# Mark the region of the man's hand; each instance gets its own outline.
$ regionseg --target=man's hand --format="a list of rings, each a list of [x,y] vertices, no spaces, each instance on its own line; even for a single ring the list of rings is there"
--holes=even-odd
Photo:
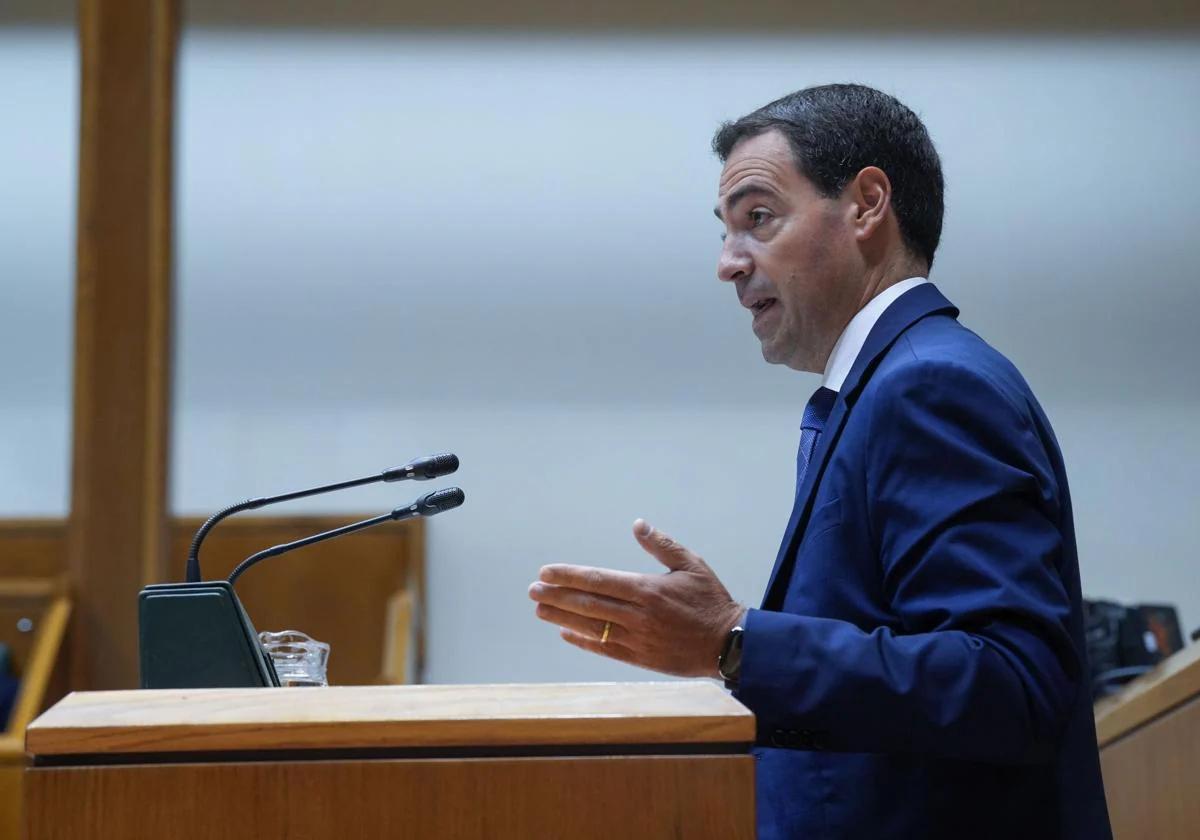
[[[537,617],[563,627],[561,637],[577,647],[645,668],[679,676],[717,677],[717,660],[729,630],[736,625],[744,610],[731,596],[702,558],[639,519],[634,524],[634,535],[641,546],[670,570],[664,575],[648,575],[579,566],[555,564],[542,567],[539,580],[530,586],[529,595],[537,603]],[[607,640],[602,642],[606,622],[611,622]]]

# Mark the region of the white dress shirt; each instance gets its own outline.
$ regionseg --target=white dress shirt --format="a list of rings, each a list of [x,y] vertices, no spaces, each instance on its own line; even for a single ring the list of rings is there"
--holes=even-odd
[[[852,367],[877,321],[896,299],[911,289],[929,281],[922,277],[914,277],[899,282],[889,287],[868,302],[851,320],[835,344],[829,358],[823,375],[822,386],[835,391],[840,391]]]

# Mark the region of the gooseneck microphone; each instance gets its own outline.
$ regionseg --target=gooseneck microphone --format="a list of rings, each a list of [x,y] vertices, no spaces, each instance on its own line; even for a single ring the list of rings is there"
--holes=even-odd
[[[287,543],[274,546],[260,551],[241,562],[228,576],[228,583],[232,586],[245,571],[265,559],[391,521],[398,521],[415,517],[427,517],[461,506],[466,498],[464,492],[455,486],[425,494],[409,505],[396,508],[391,512]]]
[[[404,480],[424,481],[454,473],[459,468],[459,459],[453,453],[440,453],[419,458],[404,465],[384,470],[378,474],[303,490],[278,495],[247,500],[225,508],[211,516],[197,532],[190,546],[184,579],[190,583],[200,582],[201,578],[199,552],[204,539],[214,526],[227,517],[237,513],[270,505],[380,482],[392,482]]]
[[[227,580],[201,581],[198,557],[201,540],[218,521],[239,511],[380,481],[427,480],[454,472],[460,464],[456,456],[446,453],[422,458],[373,476],[270,497],[248,500],[219,512],[208,520],[197,534],[188,557],[188,581],[148,585],[139,593],[138,610],[140,680],[141,688],[214,688],[278,686],[280,679],[232,585],[242,573],[263,559],[380,524],[415,517],[428,517],[464,504],[464,492],[456,487],[434,491],[386,514],[267,549],[254,554],[237,566]]]

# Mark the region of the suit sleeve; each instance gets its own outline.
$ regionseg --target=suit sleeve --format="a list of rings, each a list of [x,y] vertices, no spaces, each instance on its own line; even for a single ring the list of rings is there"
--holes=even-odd
[[[896,620],[892,627],[864,629],[841,620],[758,610],[747,614],[739,698],[758,715],[760,738],[792,745],[858,752],[906,752],[994,762],[1037,762],[1052,755],[1079,688],[1082,665],[1068,631],[1070,601],[1061,577],[1060,495],[1045,447],[1033,428],[1029,408],[980,375],[953,364],[915,362],[888,376],[862,404],[871,423],[865,457],[868,523],[879,560],[884,596]]]

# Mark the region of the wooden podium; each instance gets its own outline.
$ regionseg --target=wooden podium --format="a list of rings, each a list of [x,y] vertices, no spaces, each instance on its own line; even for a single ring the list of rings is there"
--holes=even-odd
[[[1200,835],[1200,799],[1196,792],[1200,777],[1200,644],[1193,644],[1160,663],[1154,670],[1126,685],[1119,693],[1096,703],[1096,724],[1105,789],[1115,840],[1192,840]]]
[[[199,840],[358,838],[567,838],[571,840],[653,838],[754,838],[753,715],[713,683],[658,683],[465,686],[409,686],[96,692],[71,694],[34,721],[27,731],[26,840],[91,840],[95,838]]]

